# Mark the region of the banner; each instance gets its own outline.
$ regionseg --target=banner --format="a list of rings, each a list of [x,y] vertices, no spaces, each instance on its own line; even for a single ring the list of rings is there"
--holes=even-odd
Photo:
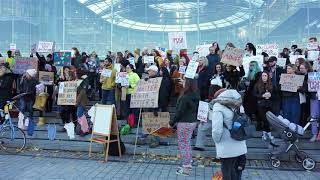
[[[23,74],[29,69],[33,69],[37,70],[38,68],[38,58],[34,57],[18,57],[15,59],[15,63],[13,67],[13,73],[16,74]]]
[[[39,82],[44,84],[47,85],[52,85],[54,82],[54,74],[53,72],[39,71]]]
[[[54,65],[58,67],[69,66],[71,65],[71,52],[54,52]]]
[[[209,53],[209,48],[213,45],[211,44],[206,44],[202,45],[197,45],[196,48],[197,53],[198,51],[200,58],[202,56],[206,57]]]
[[[162,127],[168,127],[169,122],[170,120],[170,116],[169,112],[160,112],[159,111],[158,116],[155,116],[153,112],[143,112],[142,115],[142,125],[144,134],[150,134],[155,131]]]
[[[293,92],[297,92],[298,87],[303,86],[304,78],[305,77],[304,75],[286,74],[281,74],[281,76],[279,84],[281,84],[281,90],[284,91]]]
[[[53,42],[49,42],[39,41],[37,47],[37,52],[49,52],[49,53],[54,51],[54,49],[55,43]]]
[[[311,72],[309,73],[308,74],[308,91],[311,92],[318,92],[320,89],[320,72]]]
[[[143,56],[143,63],[148,64],[154,64],[154,56]]]
[[[207,122],[208,118],[209,109],[209,105],[208,103],[203,101],[199,101],[198,109],[197,118],[199,120],[203,122]]]
[[[256,61],[261,70],[263,70],[263,61],[264,57],[261,55],[257,55],[259,56],[244,56],[243,59],[242,65],[245,71],[245,77],[247,77],[249,70],[249,66],[251,61]]]
[[[226,47],[222,55],[222,59],[221,62],[223,62],[223,63],[235,66],[238,66],[242,65],[244,53],[244,50],[238,49],[239,48]]]
[[[120,83],[122,87],[123,86],[129,86],[129,78],[127,72],[117,72],[116,75],[115,83]]]
[[[159,91],[162,79],[162,77],[157,77],[159,78],[149,78],[146,82],[144,79],[140,79],[137,84],[137,87],[136,92],[131,95],[130,108],[156,108],[158,107],[158,103]]]
[[[266,44],[264,45],[257,45],[256,50],[257,48],[257,52],[256,53],[260,55],[261,55],[262,52],[264,52],[268,54],[270,58],[272,56],[278,57],[279,52],[278,47],[278,45],[276,44]]]
[[[187,49],[187,45],[186,32],[170,32],[168,33],[169,45],[169,49],[175,50],[186,49]]]
[[[58,99],[57,104],[60,105],[76,105],[77,89],[77,82],[75,81],[68,81],[64,82],[60,82],[59,84]]]
[[[185,73],[185,77],[188,78],[194,79],[199,63],[199,62],[194,61],[190,61],[188,65]]]

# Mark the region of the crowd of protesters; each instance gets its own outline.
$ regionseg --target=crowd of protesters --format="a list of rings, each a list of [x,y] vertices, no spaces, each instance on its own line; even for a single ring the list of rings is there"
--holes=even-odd
[[[266,118],[266,112],[270,111],[277,115],[281,115],[290,121],[303,126],[307,123],[309,117],[318,119],[320,115],[320,104],[318,93],[308,91],[308,73],[319,70],[315,63],[307,60],[307,48],[291,45],[291,50],[285,47],[278,57],[270,56],[266,53],[257,54],[255,44],[247,43],[245,47],[245,56],[263,55],[264,59],[262,66],[255,61],[250,62],[246,75],[244,67],[225,64],[221,62],[223,51],[215,41],[210,48],[208,56],[199,56],[199,52],[195,52],[189,57],[187,50],[183,49],[175,54],[172,50],[168,50],[164,53],[156,49],[135,49],[133,53],[127,50],[123,52],[108,52],[105,59],[100,59],[95,51],[90,54],[79,51],[76,47],[72,48],[72,56],[71,65],[60,68],[56,68],[52,54],[42,55],[35,53],[38,59],[38,69],[28,69],[22,77],[11,73],[15,62],[15,57],[20,55],[9,50],[3,63],[0,67],[0,101],[1,109],[9,98],[18,93],[28,93],[20,101],[21,112],[29,112],[29,118],[33,123],[33,105],[38,94],[39,83],[37,75],[38,71],[54,72],[54,83],[46,86],[45,91],[48,95],[46,106],[42,111],[51,112],[56,107],[63,123],[75,122],[84,115],[86,106],[92,101],[99,101],[103,104],[114,104],[117,109],[117,114],[120,119],[134,118],[133,128],[137,126],[139,113],[137,109],[130,108],[130,102],[131,96],[135,91],[139,80],[158,77],[162,77],[159,93],[158,108],[146,110],[154,112],[155,116],[160,112],[167,112],[169,106],[176,106],[176,113],[169,123],[171,127],[177,127],[178,144],[183,163],[177,172],[179,174],[188,175],[192,169],[191,162],[192,161],[190,140],[194,130],[198,127],[195,151],[205,151],[205,132],[211,129],[213,139],[216,144],[217,156],[221,158],[224,174],[237,174],[243,170],[243,156],[247,151],[245,143],[240,141],[236,142],[229,137],[222,125],[231,126],[233,113],[226,106],[243,106],[244,111],[257,125],[257,129],[262,131],[262,140],[271,140],[275,137],[271,134],[270,126]],[[77,90],[77,105],[56,106],[58,88],[59,82],[82,80]],[[281,90],[280,77],[282,73],[305,75],[303,86],[299,87],[297,92],[289,92]],[[200,100],[213,103],[206,123],[197,121],[197,108]],[[191,61],[199,61],[195,79],[186,79],[180,68],[186,68]],[[129,84],[123,87],[115,81],[117,71],[128,72]],[[317,122],[313,122],[311,130],[312,134],[311,142],[316,141],[319,131]],[[279,57],[287,59],[285,68],[278,66],[277,61]],[[299,58],[292,64],[289,59],[293,55],[305,55],[305,58]],[[154,56],[154,63],[144,63],[144,56]],[[309,39],[309,43],[316,43],[317,39],[313,37]],[[231,43],[227,43],[225,47],[236,47]],[[230,150],[235,146],[239,148],[236,152]],[[237,165],[237,169],[230,167],[230,163]],[[158,146],[160,142],[155,142],[152,147]],[[45,120],[39,120],[39,125],[43,124]],[[120,69],[116,69],[116,65],[120,65]],[[105,70],[109,73],[101,73]]]

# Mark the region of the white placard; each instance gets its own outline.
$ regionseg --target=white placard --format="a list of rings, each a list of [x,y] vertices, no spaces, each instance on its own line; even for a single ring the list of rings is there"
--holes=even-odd
[[[186,78],[189,78],[194,79],[199,63],[200,62],[190,61],[187,68],[185,75]]]
[[[303,55],[291,55],[290,58],[290,62],[291,64],[295,64],[296,60],[299,58],[304,58],[305,60],[305,56]]]
[[[319,56],[319,51],[308,51],[308,59],[309,61],[313,61],[318,60]]]
[[[203,101],[199,101],[198,111],[197,115],[197,119],[203,122],[207,122],[208,118],[209,109],[209,105],[208,103]]]
[[[186,70],[187,67],[185,66],[180,66],[179,69],[179,73],[181,74],[185,74]]]
[[[279,52],[278,49],[278,45],[276,44],[266,44],[264,45],[257,45],[257,54],[261,55],[262,52],[264,52],[268,54],[270,58],[272,56],[278,57]]]
[[[117,72],[116,76],[115,83],[120,83],[122,87],[123,86],[129,86],[129,78],[127,72]]]
[[[64,92],[64,82],[60,82],[59,85],[59,89],[58,93],[60,94]]]
[[[135,58],[133,57],[131,57],[126,60],[130,61],[128,62],[134,66],[134,68],[136,68],[135,65]]]
[[[14,43],[10,43],[10,50],[11,50],[15,51],[16,49],[16,44]]]
[[[103,69],[102,74],[101,72],[101,76],[106,77],[111,77],[112,73],[112,71],[108,69]]]
[[[213,45],[211,44],[205,44],[203,45],[197,45],[196,47],[196,51],[199,52],[199,56],[201,57],[202,56],[207,56],[209,53],[209,48]]]
[[[287,66],[286,65],[287,58],[277,58],[277,65],[283,67]]]
[[[121,64],[119,63],[115,63],[114,65],[114,69],[118,72],[122,71],[121,70]]]
[[[187,43],[186,36],[186,32],[170,32],[168,33],[169,45],[169,49],[176,50],[183,49],[187,49]]]
[[[154,64],[154,56],[144,56],[143,59],[144,63],[149,64]]]
[[[308,43],[307,45],[307,49],[310,50],[317,50],[319,48],[319,44],[316,42],[314,43]]]
[[[39,41],[37,47],[37,52],[53,52],[54,50],[54,42],[49,42]]]

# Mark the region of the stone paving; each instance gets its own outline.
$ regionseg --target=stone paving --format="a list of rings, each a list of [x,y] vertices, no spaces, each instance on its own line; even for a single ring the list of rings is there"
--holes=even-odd
[[[13,179],[24,180],[45,180],[49,179],[70,180],[74,179],[78,180],[103,179],[119,179],[123,180],[130,179],[134,180],[139,179],[144,180],[173,180],[177,179],[196,180],[210,180],[214,173],[219,170],[219,166],[207,167],[196,166],[189,177],[177,176],[175,172],[178,165],[170,164],[152,163],[124,161],[103,163],[97,160],[92,160],[65,158],[44,157],[40,156],[14,155],[6,155],[2,154],[0,157],[0,165],[1,169],[0,174],[0,180],[7,180]],[[320,173],[318,170],[311,172],[299,170],[286,170],[257,168],[247,168],[243,174],[243,179],[256,180],[267,179],[272,180],[276,179],[283,180],[291,179],[289,180],[316,180],[320,178]]]

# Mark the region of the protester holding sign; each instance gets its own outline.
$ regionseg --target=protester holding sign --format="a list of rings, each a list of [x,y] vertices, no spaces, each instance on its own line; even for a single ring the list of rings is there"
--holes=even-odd
[[[159,100],[158,105],[159,103],[159,107],[161,110],[161,112],[167,112],[167,108],[169,104],[171,92],[172,91],[173,83],[168,70],[164,67],[160,68],[159,74],[162,78],[162,79],[159,91]]]
[[[71,54],[71,65],[75,66],[76,68],[80,68],[81,62],[81,57],[82,57],[79,51],[76,47],[73,47],[71,51],[72,51]]]
[[[220,50],[219,46],[217,42],[216,42],[209,48],[209,52],[211,52],[206,56],[208,60],[208,67],[210,72],[212,73],[212,71],[215,65],[220,62],[221,58],[219,54]]]
[[[12,96],[12,88],[14,77],[13,73],[12,72],[9,68],[8,65],[2,64],[0,64],[0,109],[4,109],[3,108],[7,101],[9,101]]]
[[[256,56],[256,50],[255,46],[251,43],[247,43],[245,49],[246,51],[245,56]]]
[[[107,100],[111,102],[111,104],[116,104],[115,99],[115,85],[116,71],[113,67],[112,62],[113,62],[111,58],[109,57],[108,56],[105,60],[104,68],[101,74],[100,81],[101,84],[102,82],[102,104],[107,104]]]
[[[190,175],[192,168],[192,153],[190,139],[191,141],[192,134],[197,125],[196,120],[197,122],[197,111],[198,105],[200,98],[200,96],[198,92],[197,81],[192,79],[186,79],[185,88],[184,92],[181,95],[177,102],[176,107],[177,108],[175,116],[169,123],[171,127],[177,126],[178,144],[178,148],[181,156],[182,162],[182,167],[178,169],[176,173],[179,175]]]
[[[173,81],[174,85],[174,90],[173,94],[174,96],[178,96],[182,90],[183,88],[184,74],[181,73],[180,68],[182,68],[186,67],[185,65],[185,61],[184,61],[180,59],[178,63],[178,67],[177,65],[174,65],[175,69],[172,74],[171,77]]]
[[[208,91],[210,84],[209,79],[211,76],[210,70],[208,66],[208,61],[206,57],[202,56],[196,61],[200,64],[198,64],[197,73],[198,79],[197,77],[198,83],[198,87],[200,91],[200,96],[202,101],[206,100],[208,97]]]
[[[224,88],[226,87],[226,85],[224,77],[224,73],[223,64],[219,62],[220,63],[217,63],[214,67],[214,71],[213,69],[214,74],[212,76],[210,80],[210,84],[213,85],[217,85]]]
[[[236,89],[237,91],[239,83],[241,79],[245,74],[245,72],[243,66],[239,66],[240,71],[237,70],[236,66],[231,65],[227,64],[225,69],[226,69],[225,73],[224,74],[225,80],[227,84],[226,85],[227,88],[230,89]]]
[[[11,50],[7,51],[7,53],[8,57],[7,57],[5,62],[8,63],[10,68],[12,69],[15,64],[15,57],[14,59],[13,54]]]
[[[300,114],[301,111],[300,106],[299,92],[294,92],[282,91],[282,105],[283,117],[296,124],[299,124]],[[287,67],[287,74],[295,74],[296,69],[295,65],[289,64]]]

